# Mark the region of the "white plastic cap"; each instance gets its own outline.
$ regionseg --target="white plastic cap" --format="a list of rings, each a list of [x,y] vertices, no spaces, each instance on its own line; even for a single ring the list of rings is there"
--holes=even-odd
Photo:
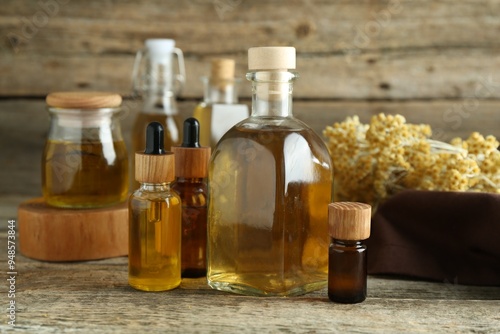
[[[281,70],[296,69],[296,51],[294,47],[253,47],[248,50],[248,66],[249,70]]]
[[[152,61],[159,62],[167,62],[168,58],[172,53],[175,47],[175,40],[171,39],[148,39],[144,42]]]

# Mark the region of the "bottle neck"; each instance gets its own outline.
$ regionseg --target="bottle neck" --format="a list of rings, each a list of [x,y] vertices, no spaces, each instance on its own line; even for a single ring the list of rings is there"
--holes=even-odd
[[[144,93],[143,102],[143,112],[148,113],[155,114],[176,115],[178,114],[176,100],[174,95],[172,91],[148,91]]]
[[[247,74],[247,78],[252,82],[252,117],[292,117],[292,101],[293,81],[298,77],[296,73],[285,71],[260,71],[258,72],[251,72]]]
[[[344,247],[350,247],[359,248],[364,247],[364,245],[363,240],[344,240],[332,238],[332,242],[337,246]]]
[[[167,192],[171,190],[170,183],[171,182],[159,183],[149,183],[143,182],[145,183],[140,183],[140,189],[141,191],[150,192]]]
[[[193,178],[177,177],[176,180],[177,183],[188,183],[199,184],[204,183],[204,178]]]
[[[208,104],[235,104],[238,102],[237,89],[237,79],[218,79],[203,77],[202,81],[204,85],[204,102]]]

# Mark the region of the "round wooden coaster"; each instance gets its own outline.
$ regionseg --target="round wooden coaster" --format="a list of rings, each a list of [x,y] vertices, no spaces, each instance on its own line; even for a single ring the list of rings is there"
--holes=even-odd
[[[51,207],[45,204],[42,198],[36,198],[25,202],[20,205],[18,211],[18,228],[20,243],[20,250],[23,255],[34,259],[48,261],[77,261],[101,259],[128,255],[128,208],[126,203],[106,208],[75,210]]]

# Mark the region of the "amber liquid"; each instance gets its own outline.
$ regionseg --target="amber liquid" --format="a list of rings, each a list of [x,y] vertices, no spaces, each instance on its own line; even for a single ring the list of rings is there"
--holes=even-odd
[[[85,142],[79,143],[49,140],[45,146],[44,159],[42,165],[42,189],[46,203],[53,206],[71,208],[85,208],[109,206],[125,201],[128,193],[128,160],[126,148],[123,141],[107,142]]]
[[[136,289],[146,291],[161,291],[173,289],[179,285],[181,281],[181,209],[180,198],[174,193],[165,194],[159,197],[154,193],[144,193],[139,190],[131,196],[129,203],[129,284]]]
[[[182,123],[178,115],[170,115],[154,113],[144,113],[142,112],[138,114],[133,126],[132,133],[132,156],[139,151],[143,152],[146,146],[146,129],[148,124],[155,121],[161,123],[164,129],[164,144],[165,150],[169,151],[172,146],[180,145],[182,136],[181,129],[181,125]],[[133,162],[134,158],[132,158],[131,188],[135,189],[139,188],[139,183],[135,181],[134,174],[135,176],[135,165]]]
[[[210,286],[216,289],[254,295],[293,295],[302,294],[325,286],[327,280],[329,239],[327,228],[327,206],[331,201],[332,182],[331,161],[327,150],[320,138],[300,122],[293,120],[288,120],[278,126],[263,126],[248,124],[232,128],[221,140],[212,156],[209,178],[210,182],[208,267],[207,277]]]
[[[206,275],[206,257],[207,235],[207,186],[203,179],[179,179],[172,185],[172,189],[180,195],[182,204],[182,277],[193,278],[201,277]]]
[[[367,288],[367,270],[366,247],[359,242],[340,242],[330,244],[329,255],[328,297],[333,301],[341,303],[358,303],[366,300]]]

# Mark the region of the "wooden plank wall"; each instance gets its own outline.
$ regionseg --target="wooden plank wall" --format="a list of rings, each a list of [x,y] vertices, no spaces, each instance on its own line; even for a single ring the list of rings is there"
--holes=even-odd
[[[243,78],[246,66],[246,51],[250,46],[275,45],[291,45],[297,47],[300,78],[295,87],[295,114],[319,132],[327,125],[358,113],[365,122],[372,115],[380,112],[404,114],[410,121],[430,123],[435,129],[437,138],[448,139],[453,136],[467,136],[473,129],[500,137],[500,0],[337,0],[270,1],[258,0],[198,0],[186,1],[164,0],[2,0],[0,12],[0,197],[3,203],[41,194],[39,161],[48,126],[43,98],[48,92],[62,90],[114,90],[126,96],[130,93],[130,76],[135,53],[147,38],[174,38],[186,56],[187,84],[180,97],[179,105],[183,115],[187,116],[202,96],[200,77],[208,72],[208,60],[214,56],[228,56],[237,59],[237,75]],[[129,136],[133,112],[124,119],[124,133]],[[250,96],[249,84],[243,81],[240,95],[245,98]]]

